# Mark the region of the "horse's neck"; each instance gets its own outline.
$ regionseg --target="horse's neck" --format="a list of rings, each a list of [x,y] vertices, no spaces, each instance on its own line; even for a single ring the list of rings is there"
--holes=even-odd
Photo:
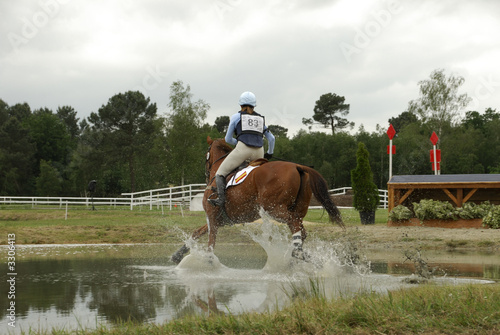
[[[220,166],[225,159],[228,153],[224,152],[219,152],[216,154],[214,154],[214,162],[211,169],[210,173],[210,177],[211,179],[215,178],[215,176]]]

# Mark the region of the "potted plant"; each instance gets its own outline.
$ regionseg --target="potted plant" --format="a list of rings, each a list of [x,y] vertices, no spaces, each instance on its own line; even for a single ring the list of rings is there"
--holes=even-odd
[[[356,168],[351,171],[351,178],[352,188],[354,192],[353,201],[353,206],[360,214],[361,224],[374,224],[375,218],[375,212],[379,203],[379,194],[378,189],[373,180],[373,174],[369,162],[369,153],[364,143],[360,142],[358,144],[358,149],[356,154],[357,162]]]

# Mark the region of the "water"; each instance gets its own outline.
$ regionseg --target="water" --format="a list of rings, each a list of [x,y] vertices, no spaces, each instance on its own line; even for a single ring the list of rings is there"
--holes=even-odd
[[[178,265],[171,263],[168,257],[180,246],[156,245],[70,245],[19,246],[16,250],[16,284],[15,288],[16,328],[8,326],[8,299],[0,298],[0,333],[18,333],[22,330],[94,328],[102,324],[111,325],[122,320],[160,323],[191,314],[226,313],[238,314],[247,311],[266,312],[282,308],[290,302],[291,292],[308,291],[311,277],[319,281],[326,296],[346,295],[366,290],[383,292],[408,285],[401,282],[401,276],[407,276],[414,271],[412,263],[404,260],[404,256],[387,250],[374,250],[354,252],[347,240],[330,243],[309,240],[305,246],[309,253],[310,263],[298,262],[291,258],[291,241],[286,227],[266,223],[247,225],[246,232],[257,244],[253,245],[217,245],[216,254],[205,253],[204,246],[194,245],[191,253]],[[424,253],[429,266],[442,267],[439,280],[448,283],[464,282],[472,277],[476,280],[500,279],[500,261],[496,254]],[[0,276],[0,293],[5,296],[8,291],[6,270]],[[5,256],[8,249],[4,246],[0,250]]]

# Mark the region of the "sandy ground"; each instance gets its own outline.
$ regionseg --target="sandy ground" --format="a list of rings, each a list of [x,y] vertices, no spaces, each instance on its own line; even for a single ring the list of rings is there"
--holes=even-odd
[[[368,248],[403,248],[407,247],[409,242],[416,243],[423,248],[436,249],[483,249],[500,251],[500,229],[467,229],[463,228],[459,229],[435,228],[423,227],[390,227],[378,225],[366,225],[348,229],[354,230],[358,233],[364,246]]]

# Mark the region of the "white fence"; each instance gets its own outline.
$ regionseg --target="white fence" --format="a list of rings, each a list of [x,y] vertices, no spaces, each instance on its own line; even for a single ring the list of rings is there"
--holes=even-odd
[[[129,206],[131,210],[138,206],[148,206],[151,211],[155,205],[158,208],[168,206],[171,210],[174,205],[190,205],[191,200],[198,194],[202,194],[205,188],[205,184],[192,184],[190,185],[182,186],[131,193],[123,193],[121,198],[83,197],[44,197],[22,196],[0,196],[0,204],[9,205],[29,205],[33,208],[44,206],[54,206],[61,208],[71,206],[83,206],[87,207],[98,206],[108,206],[113,209],[119,206]]]
[[[190,206],[192,200],[196,195],[201,194],[205,191],[206,184],[192,184],[190,185],[165,188],[145,191],[132,193],[122,193],[122,196],[130,197],[129,200],[131,211],[136,206],[148,205],[151,210],[155,206],[168,205],[171,210],[174,205],[186,205]]]
[[[33,209],[42,206],[56,206],[61,209],[70,206],[83,206],[87,207],[96,206],[108,206],[113,209],[119,206],[129,206],[131,211],[136,207],[148,206],[151,211],[155,207],[158,209],[167,206],[171,210],[173,206],[177,205],[195,210],[199,210],[200,206],[193,206],[196,200],[201,204],[201,198],[205,188],[205,184],[192,184],[188,185],[166,188],[130,193],[123,193],[121,198],[61,197],[45,197],[19,196],[21,197],[0,196],[0,204],[9,205],[30,205]],[[379,208],[388,208],[388,190],[379,190],[380,199]],[[329,193],[334,196],[346,195],[352,187],[344,187],[330,190]]]
[[[387,190],[379,189],[379,208],[384,208],[384,209],[388,208],[388,192]],[[330,195],[333,196],[338,196],[347,195],[348,191],[352,190],[352,187],[345,187],[341,188],[338,188],[329,190]],[[310,208],[323,208],[320,206],[310,206]],[[344,208],[353,208],[351,207],[345,207],[339,206],[337,207]]]

